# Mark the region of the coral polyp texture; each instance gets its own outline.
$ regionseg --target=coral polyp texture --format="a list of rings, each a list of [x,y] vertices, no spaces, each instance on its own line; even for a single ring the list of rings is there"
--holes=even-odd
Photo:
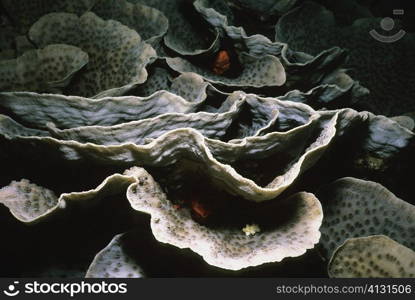
[[[121,234],[114,237],[110,244],[97,254],[87,271],[85,277],[88,278],[140,278],[145,277],[141,268],[128,254],[128,250],[123,249],[128,246],[128,241],[125,241],[128,236]]]
[[[63,43],[79,47],[88,53],[89,63],[85,66],[85,70],[69,89],[67,93],[75,95],[102,97],[107,95],[118,96],[123,94],[136,85],[144,82],[147,77],[146,65],[156,58],[156,52],[150,45],[144,42],[138,33],[117,21],[111,20],[105,21],[89,11],[80,17],[74,14],[64,13],[51,13],[40,18],[29,30],[29,37],[37,46],[42,47],[50,44]]]
[[[0,87],[2,90],[19,91],[50,92],[59,92],[69,84],[72,77],[89,62],[88,54],[76,47],[72,46],[55,44],[47,46],[43,49],[35,50],[30,50],[17,59],[5,60],[0,62],[1,83]]]
[[[275,212],[274,216],[264,214],[261,208],[257,208],[256,216],[261,224],[267,224],[267,230],[257,234],[247,235],[238,227],[220,228],[211,228],[204,226],[193,220],[188,210],[179,208],[169,201],[160,187],[146,171],[142,170],[137,174],[138,182],[130,186],[127,195],[133,208],[151,215],[151,228],[157,240],[174,245],[180,248],[189,248],[202,256],[209,264],[223,268],[233,270],[259,265],[268,262],[277,262],[286,257],[302,255],[308,249],[313,248],[314,244],[318,242],[320,235],[319,229],[322,219],[322,211],[319,201],[314,195],[306,193],[300,193],[281,201],[272,207]],[[280,208],[292,213],[284,222],[279,221],[277,212]],[[228,218],[238,218],[229,214]]]
[[[352,43],[349,49],[343,49],[348,40],[357,37],[366,40],[362,33],[374,19],[371,10],[360,5],[345,5],[344,1],[325,7],[313,2],[250,0],[138,0],[14,1],[2,0],[0,56],[0,231],[9,242],[0,248],[0,277],[65,277],[84,276],[93,278],[238,276],[311,277],[414,277],[415,222],[414,193],[409,176],[415,166],[413,102],[408,102],[413,71],[397,68],[395,47],[384,57],[393,72],[385,72],[382,64],[375,73],[365,60],[377,61],[366,50],[378,47],[381,53],[386,45]],[[331,24],[318,30],[307,25],[312,11],[319,20]],[[355,13],[357,21],[341,28],[333,25],[335,17],[350,23]],[[410,47],[414,35],[409,32],[397,49]],[[401,86],[390,77],[397,76],[408,84],[397,93]],[[377,89],[382,82],[390,82],[391,90]]]
[[[333,277],[383,277],[387,278],[394,277],[413,278],[415,275],[415,252],[408,248],[385,236],[380,235],[378,236],[372,236],[357,238],[353,238],[348,240],[337,249],[330,262],[329,267],[329,274]]]
[[[320,193],[320,199],[326,202],[325,220],[322,229],[323,236],[322,240],[322,244],[329,254],[346,239],[351,238],[368,235],[381,234],[386,235],[403,244],[413,249],[415,246],[415,206],[408,203],[398,198],[384,187],[377,183],[362,180],[354,178],[342,178],[329,185],[325,190]]]
[[[109,177],[96,188],[91,190],[82,192],[64,193],[59,197],[51,190],[36,185],[24,179],[18,182],[13,182],[0,190],[0,202],[9,208],[11,213],[18,219],[23,222],[32,223],[37,222],[67,208],[71,201],[85,202],[89,205],[100,200],[105,196],[125,192],[127,186],[135,180],[134,176],[128,175],[130,171],[126,171],[127,175],[116,174]]]

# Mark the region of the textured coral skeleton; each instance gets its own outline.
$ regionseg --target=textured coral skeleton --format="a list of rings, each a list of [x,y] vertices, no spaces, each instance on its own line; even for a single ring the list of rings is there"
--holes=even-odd
[[[298,17],[311,8],[322,21],[333,22],[334,15],[316,3],[295,1],[203,0],[57,0],[1,0],[7,14],[0,28],[0,189],[0,220],[5,224],[1,230],[14,240],[0,254],[3,270],[0,276],[33,276],[141,277],[180,276],[285,276],[290,269],[291,276],[374,277],[414,277],[415,219],[414,194],[404,174],[415,165],[412,103],[406,111],[381,104],[392,95],[374,99],[370,96],[375,85],[362,74],[359,81],[348,74],[348,53],[337,44],[323,43],[324,48],[306,48],[308,38],[301,37],[301,27],[307,19]],[[22,252],[31,239],[38,239],[36,263]],[[356,57],[366,50],[352,49],[352,64],[356,64]],[[16,256],[9,267],[6,254],[15,250]],[[66,240],[60,245],[49,236]],[[374,111],[359,111],[362,106]],[[352,33],[361,34],[354,26]],[[363,24],[373,24],[366,18]]]

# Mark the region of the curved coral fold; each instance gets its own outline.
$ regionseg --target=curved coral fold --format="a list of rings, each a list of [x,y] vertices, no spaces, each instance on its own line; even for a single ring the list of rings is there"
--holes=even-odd
[[[402,116],[391,117],[390,119],[391,119],[395,121],[400,125],[405,128],[406,128],[411,131],[414,131],[415,127],[415,119],[409,116],[402,115]]]
[[[167,92],[170,88],[172,77],[166,69],[158,67],[149,68],[149,72],[147,80],[143,83],[137,86],[133,91],[133,95],[144,96],[149,96],[161,90],[166,90]]]
[[[169,72],[166,69],[157,67],[150,71],[148,80],[144,83],[140,85],[134,90],[134,94],[141,96],[148,96],[161,90],[169,91],[170,92],[181,97],[190,102],[197,103],[203,102],[208,97],[208,88],[214,89],[210,84],[205,81],[202,77],[195,73],[184,73],[173,79]]]
[[[233,120],[240,110],[241,102],[237,98],[232,107],[229,111],[222,113],[210,113],[202,112],[190,114],[183,114],[177,113],[167,114],[163,114],[157,117],[144,119],[139,121],[134,121],[113,126],[95,126],[79,127],[71,129],[60,130],[53,124],[49,124],[49,128],[52,136],[60,140],[76,141],[80,143],[92,143],[100,145],[116,145],[130,143],[137,145],[142,145],[153,139],[157,138],[167,132],[180,128],[192,128],[197,130],[206,137],[215,139],[219,139],[225,135],[228,127],[232,124]]]
[[[209,84],[203,80],[203,78],[195,73],[188,72],[190,73],[184,73],[173,80],[170,87],[170,91],[175,94],[180,96],[189,101],[196,102],[200,102],[207,98],[207,91]]]
[[[119,234],[114,237],[109,244],[96,255],[88,269],[85,276],[87,278],[140,278],[145,277],[143,270],[128,253],[128,244],[125,243],[126,235],[124,234]]]
[[[392,278],[415,278],[415,252],[412,250],[383,235],[376,235],[367,237],[353,238],[349,239],[335,251],[329,263],[328,270],[330,277],[351,278],[361,277]]]
[[[189,248],[203,257],[209,264],[231,270],[236,270],[269,262],[281,261],[284,257],[292,257],[302,255],[306,250],[311,248],[318,242],[320,235],[318,229],[322,220],[322,213],[320,203],[312,194],[304,193],[297,194],[279,203],[289,207],[292,214],[287,221],[273,228],[252,236],[245,233],[242,229],[223,228],[211,229],[198,223],[192,219],[189,212],[183,209],[177,209],[168,199],[154,179],[142,168],[137,183],[130,186],[126,194],[133,208],[151,215],[151,226],[154,236],[161,242],[168,243],[180,248]],[[274,217],[274,222],[278,222]]]
[[[214,72],[195,65],[179,57],[173,58],[166,58],[167,64],[174,70],[180,73],[191,72],[195,73],[201,76],[206,80],[210,82],[223,85],[236,87],[240,86],[249,87],[280,86],[284,84],[286,80],[286,76],[284,68],[278,58],[269,55],[259,58],[253,57],[247,54],[242,53],[240,59],[243,69],[237,78],[232,78],[215,74]]]
[[[182,157],[188,157],[206,166],[206,172],[224,184],[227,190],[255,201],[261,201],[274,198],[282,192],[303,172],[313,165],[323,153],[335,135],[337,114],[319,117],[304,105],[268,99],[262,99],[236,92],[227,101],[237,101],[224,112],[190,115],[163,115],[154,120],[144,120],[138,123],[144,125],[137,133],[131,130],[137,123],[125,124],[119,126],[106,128],[87,126],[83,128],[79,127],[72,130],[60,131],[49,125],[51,134],[45,131],[36,132],[32,129],[26,129],[6,116],[2,120],[2,133],[15,141],[28,142],[32,139],[53,151],[57,151],[66,157],[74,155],[72,159],[79,159],[89,157],[114,163],[139,162],[148,165],[164,165],[173,163]],[[259,153],[257,161],[266,163],[281,154],[284,156],[278,168],[272,169],[265,180],[254,182],[255,178],[246,178],[240,174],[245,168],[243,161]],[[233,128],[233,134],[229,136],[221,127],[236,119],[232,114],[241,114],[241,104],[251,111],[251,123]],[[227,143],[214,139],[209,139],[202,135],[203,130],[212,130],[205,135],[215,137],[226,136],[234,138]],[[170,126],[162,126],[161,132],[158,125],[149,126],[145,125],[164,119],[172,124],[171,131],[167,131]],[[139,135],[145,143],[145,138],[152,137],[157,138],[143,145],[137,144]],[[115,130],[124,132],[123,138],[117,140]],[[287,156],[283,154],[289,146],[293,148],[291,155]],[[170,120],[181,119],[186,122],[180,124]],[[201,128],[201,132],[187,127],[194,126]],[[275,125],[277,132],[265,133],[270,130]],[[187,122],[193,118],[195,126]],[[25,118],[30,120],[32,118],[20,114]],[[123,140],[126,136],[130,136],[127,141]],[[220,120],[223,116],[225,124]],[[43,120],[48,120],[43,114]]]
[[[322,236],[321,243],[329,257],[334,250],[347,239],[350,238],[372,235],[386,235],[407,247],[415,250],[415,206],[412,205],[398,198],[384,187],[377,183],[348,177],[337,180],[322,191],[317,194],[323,204],[325,217],[321,228]]]
[[[155,50],[141,39],[137,32],[116,21],[111,20],[105,21],[89,11],[80,17],[73,14],[65,13],[53,13],[43,16],[30,28],[29,35],[30,39],[34,41],[37,46],[43,47],[49,44],[58,43],[70,44],[79,47],[89,54],[89,62],[85,69],[69,87],[65,92],[67,94],[91,97],[117,96],[122,95],[147,79],[146,65],[153,61],[156,56]]]
[[[69,84],[73,76],[88,63],[88,54],[76,47],[62,44],[57,44],[53,45],[49,45],[42,49],[36,50],[30,50],[26,52],[21,56],[15,59],[0,61],[0,91],[22,91],[45,92],[59,92]]]
[[[255,57],[262,57],[267,55],[276,56],[281,60],[287,74],[287,79],[286,86],[291,88],[296,85],[300,84],[302,88],[313,88],[319,84],[330,84],[335,86],[339,86],[337,92],[341,94],[346,93],[349,89],[353,88],[352,98],[354,102],[369,92],[350,78],[340,66],[345,62],[346,54],[344,50],[336,47],[322,51],[314,56],[301,52],[296,52],[289,48],[287,44],[277,41],[273,42],[267,37],[261,34],[248,35],[243,27],[237,27],[232,25],[233,13],[229,6],[225,3],[212,0],[198,0],[193,3],[196,9],[205,19],[212,26],[233,41],[234,46],[238,52],[246,52]],[[326,102],[333,100],[326,98]]]
[[[273,55],[283,54],[282,60],[287,61],[289,60],[289,56],[284,55],[289,54],[288,49],[286,44],[278,42],[273,42],[267,37],[261,34],[248,35],[243,27],[233,26],[234,15],[230,5],[223,1],[209,0],[196,0],[193,4],[195,8],[210,25],[220,31],[222,36],[224,35],[230,38],[235,44],[236,49],[245,51],[254,56]]]
[[[133,3],[140,3],[158,9],[168,18],[169,24],[169,29],[164,39],[165,45],[174,51],[182,55],[197,55],[212,51],[217,48],[218,38],[218,33],[212,33],[207,30],[198,22],[197,17],[193,12],[191,2],[184,0],[169,1],[163,0],[129,0]]]
[[[142,39],[153,46],[156,47],[161,38],[167,33],[169,26],[168,19],[158,10],[148,6],[137,3],[133,4],[125,0],[102,0],[97,2],[91,11],[98,15],[100,17],[107,20],[111,19],[119,22],[138,32]]]
[[[44,215],[49,213],[49,211],[57,209],[59,201],[58,198],[53,191],[36,185],[31,183],[27,180],[24,179],[19,181],[14,181],[7,186],[0,189],[0,203],[8,207],[12,214],[18,219],[23,222],[32,222]],[[62,204],[63,208],[64,204]]]
[[[36,124],[33,119],[41,116],[45,125],[36,127],[43,130],[26,128],[4,115],[1,120],[1,135],[15,144],[31,148],[35,145],[45,147],[44,151],[72,160],[86,159],[120,165],[141,163],[150,166],[170,165],[183,158],[191,159],[205,167],[204,171],[228,191],[254,201],[262,201],[271,199],[277,196],[293,183],[301,174],[315,164],[334,140],[341,139],[350,127],[359,126],[367,132],[356,144],[364,152],[382,159],[393,157],[401,149],[405,148],[413,137],[413,134],[393,121],[383,117],[377,117],[367,113],[360,114],[352,110],[314,112],[308,105],[234,92],[216,112],[185,115],[161,115],[156,119],[117,125],[110,119],[96,127],[75,125],[63,118],[59,122],[54,113],[49,114],[48,107],[32,115],[27,115],[14,108],[14,113],[18,115],[23,124]],[[165,120],[169,125],[164,128],[157,126],[147,126],[137,127],[137,136],[132,129],[141,124],[152,124],[156,120]],[[127,143],[123,138],[117,139],[115,131],[128,138]],[[94,107],[102,107],[100,102],[95,102],[87,112]],[[6,102],[9,107],[15,107],[16,101]],[[105,113],[96,119],[91,121],[105,120]],[[153,107],[152,112],[158,116],[159,108]],[[104,103],[115,104],[109,97]],[[159,102],[163,109],[167,108],[163,102]],[[265,169],[261,172],[257,171],[261,166]],[[180,119],[183,123],[173,124]],[[212,122],[205,129],[206,122]],[[215,138],[204,137],[203,132],[207,135]],[[202,129],[197,131],[189,126]],[[196,116],[206,116],[205,120]],[[55,125],[46,124],[49,120]],[[66,127],[72,130],[60,130]],[[109,128],[102,128],[106,123]],[[227,131],[222,131],[228,126]]]
[[[13,181],[7,186],[0,189],[0,203],[8,207],[11,213],[21,222],[32,224],[42,221],[66,209],[71,202],[78,201],[87,205],[99,201],[107,196],[121,193],[125,191],[126,187],[136,180],[133,173],[134,170],[127,170],[124,175],[120,174],[115,174],[107,178],[97,187],[88,191],[68,193],[64,193],[58,196],[51,190],[32,183],[25,179],[18,181]]]
[[[22,123],[35,128],[44,129],[48,128],[47,123],[51,122],[55,124],[58,128],[62,129],[86,126],[110,126],[125,123],[142,119],[152,118],[169,113],[187,113],[195,111],[200,103],[191,103],[174,94],[164,91],[160,91],[147,97],[126,96],[117,98],[115,97],[107,97],[95,100],[95,99],[73,96],[68,96],[53,94],[41,94],[25,92],[7,93],[0,93],[0,107],[7,110],[12,117]]]

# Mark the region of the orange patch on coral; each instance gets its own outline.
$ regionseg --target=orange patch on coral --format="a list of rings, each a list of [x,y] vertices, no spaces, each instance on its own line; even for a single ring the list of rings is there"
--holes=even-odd
[[[204,218],[208,217],[211,213],[202,203],[196,200],[192,200],[194,201],[191,201],[191,208],[194,213],[198,216]]]
[[[213,72],[218,75],[221,75],[227,71],[230,67],[230,57],[227,51],[226,50],[222,50],[220,51],[219,51],[213,65]]]

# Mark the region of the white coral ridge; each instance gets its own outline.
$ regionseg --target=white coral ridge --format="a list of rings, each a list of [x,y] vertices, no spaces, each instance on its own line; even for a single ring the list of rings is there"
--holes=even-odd
[[[111,195],[115,195],[124,193],[127,187],[136,181],[135,175],[137,168],[134,167],[125,171],[124,174],[114,174],[108,177],[96,188],[80,192],[64,193],[58,196],[53,191],[41,186],[31,183],[26,179],[11,182],[9,185],[0,189],[0,204],[4,204],[19,221],[29,224],[35,224],[48,218],[66,209],[71,202],[79,202],[86,205],[95,202],[102,201],[107,197]]]
[[[246,225],[242,230],[247,236],[255,235],[256,233],[260,232],[260,227],[258,225],[254,224],[250,225]]]
[[[260,234],[252,234],[259,230],[258,225],[248,225],[250,233],[246,234],[239,228],[226,227],[210,228],[196,222],[191,216],[191,212],[185,209],[177,210],[162,189],[144,169],[136,168],[134,172],[138,181],[130,185],[127,191],[127,197],[133,209],[151,215],[151,229],[155,238],[162,243],[167,243],[180,248],[189,248],[196,253],[202,256],[205,261],[211,265],[230,270],[239,270],[243,268],[260,265],[264,263],[278,262],[287,257],[296,257],[302,255],[317,244],[320,238],[319,228],[323,217],[322,210],[319,200],[311,193],[299,193],[274,203],[275,207],[271,208],[271,217],[276,223]],[[282,208],[288,208],[290,215],[288,220],[281,224],[277,217],[277,211]]]

